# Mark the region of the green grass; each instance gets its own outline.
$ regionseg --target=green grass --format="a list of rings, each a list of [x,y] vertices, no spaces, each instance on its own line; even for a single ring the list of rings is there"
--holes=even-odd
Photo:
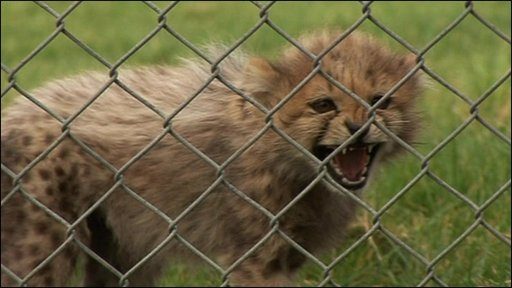
[[[468,205],[428,177],[423,177],[381,217],[381,223],[397,237],[429,260],[433,260],[475,221],[475,213]],[[466,19],[425,55],[427,65],[465,95],[474,101],[510,69],[511,47],[469,14]],[[430,171],[478,205],[482,204],[511,178],[510,146],[474,120],[469,126],[430,160]],[[113,64],[135,44],[156,27],[158,16],[143,3],[82,3],[65,21],[67,29]],[[405,250],[378,232],[353,251],[334,268],[332,276],[340,285],[363,286],[398,286],[417,285],[427,274],[427,267]],[[511,286],[511,247],[499,240],[480,225],[476,230],[435,265],[436,274],[449,285],[466,286]],[[206,3],[181,3],[167,15],[168,23],[187,39],[199,46],[214,40],[231,44],[257,23],[259,11],[253,4],[241,2],[210,2]],[[395,2],[391,3],[374,3],[371,7],[373,16],[417,48],[423,48],[464,10],[464,2]],[[1,39],[1,63],[12,69],[55,29],[55,19],[33,3],[2,2]],[[295,38],[303,32],[322,27],[348,27],[361,16],[361,5],[357,3],[340,3],[278,2],[271,8],[270,16],[275,23]],[[26,89],[35,88],[48,80],[91,69],[109,71],[63,35],[59,36],[16,75],[17,83]],[[434,81],[422,99],[425,127],[417,149],[425,156],[470,116],[470,107],[443,86]],[[421,161],[409,154],[403,160],[388,164],[378,183],[365,192],[365,200],[379,210],[421,170]],[[178,57],[194,55],[164,30],[126,62],[125,66],[158,63],[176,63]],[[511,95],[510,78],[478,107],[480,115],[510,139],[511,127]],[[207,267],[189,268],[175,264],[167,273],[161,285],[220,285],[220,274]],[[511,229],[511,195],[509,187],[483,214],[486,221],[510,239]],[[270,28],[264,26],[242,48],[273,58],[286,42]],[[510,2],[475,2],[475,10],[506,34],[510,35]],[[371,227],[372,216],[361,208],[358,219],[351,228],[345,245],[321,259],[329,262],[351,245]],[[299,284],[315,285],[322,280],[322,269],[311,263],[300,271]],[[359,29],[371,33],[400,52],[406,50],[367,20]],[[63,12],[70,3],[48,2],[56,11]],[[10,91],[2,102],[3,107],[17,94]],[[7,85],[7,73],[1,73],[2,91]],[[168,3],[157,3],[162,9]],[[427,285],[437,285],[431,281]]]

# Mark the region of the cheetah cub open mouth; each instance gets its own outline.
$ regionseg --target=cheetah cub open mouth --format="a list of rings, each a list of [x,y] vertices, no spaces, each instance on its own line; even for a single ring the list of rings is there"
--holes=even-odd
[[[328,171],[339,184],[350,190],[356,190],[364,187],[367,182],[368,174],[376,156],[380,146],[380,144],[356,143],[348,146],[338,152],[329,162],[328,166]],[[315,155],[321,160],[324,159],[332,153],[338,146],[328,145],[320,145],[316,147]]]

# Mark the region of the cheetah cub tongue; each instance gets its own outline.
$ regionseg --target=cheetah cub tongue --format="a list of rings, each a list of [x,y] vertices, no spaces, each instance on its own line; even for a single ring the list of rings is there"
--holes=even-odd
[[[364,146],[360,147],[349,146],[341,151],[332,159],[332,163],[337,173],[344,177],[346,179],[351,182],[357,182],[363,180],[367,171],[370,158],[370,152],[369,148]]]

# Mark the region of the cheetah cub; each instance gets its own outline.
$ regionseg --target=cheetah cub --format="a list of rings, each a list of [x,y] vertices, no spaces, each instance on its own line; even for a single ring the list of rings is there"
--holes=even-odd
[[[379,163],[401,150],[388,131],[410,144],[416,131],[417,115],[413,103],[422,90],[420,75],[413,75],[389,98],[380,102],[373,118],[364,104],[373,105],[415,66],[415,57],[394,54],[382,44],[364,34],[352,33],[321,59],[322,73],[315,74],[286,102],[281,101],[315,69],[315,61],[295,47],[287,48],[275,62],[237,52],[224,59],[219,66],[219,77],[212,79],[211,66],[202,60],[186,60],[178,67],[160,66],[120,70],[117,79],[105,91],[99,92],[111,80],[106,73],[93,72],[52,82],[32,92],[48,112],[21,96],[3,111],[1,135],[2,171],[1,246],[2,286],[19,285],[18,277],[35,286],[68,286],[79,255],[85,256],[83,286],[153,285],[171,259],[201,259],[183,243],[189,243],[224,269],[232,268],[228,276],[229,285],[254,286],[282,286],[292,284],[294,274],[307,258],[291,244],[290,239],[314,255],[340,245],[347,225],[354,215],[356,203],[346,193],[359,193],[367,184]],[[333,43],[340,32],[316,32],[298,39],[309,52],[318,55]],[[362,98],[355,99],[327,80],[327,74]],[[226,49],[209,48],[211,59],[218,59]],[[264,238],[263,242],[237,265],[230,267]],[[138,263],[152,251],[152,257]],[[239,88],[235,93],[226,84]],[[321,172],[324,180],[315,181]]]

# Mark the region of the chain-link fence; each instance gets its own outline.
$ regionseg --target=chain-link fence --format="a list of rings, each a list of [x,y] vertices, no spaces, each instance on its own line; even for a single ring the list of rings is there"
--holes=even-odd
[[[129,277],[172,240],[181,243],[222,275],[222,286],[230,285],[228,276],[271,237],[277,234],[311,261],[320,267],[323,273],[320,286],[329,285],[340,286],[332,276],[333,269],[349,255],[378,232],[424,265],[426,275],[415,284],[421,286],[428,285],[432,281],[439,286],[448,286],[438,274],[436,268],[441,261],[479,227],[483,227],[505,245],[511,246],[510,237],[499,231],[484,218],[484,211],[510,189],[510,178],[480,206],[429,168],[429,162],[472,123],[478,122],[510,148],[510,138],[479,114],[479,107],[503,84],[510,78],[510,69],[480,96],[476,99],[472,99],[449,83],[425,63],[425,55],[466,19],[473,18],[510,46],[510,37],[501,31],[488,19],[479,14],[472,1],[461,2],[462,12],[423,48],[415,47],[385,25],[372,14],[372,1],[361,1],[361,16],[349,27],[326,49],[317,55],[312,53],[272,20],[270,13],[276,2],[251,2],[259,11],[259,21],[241,37],[234,42],[219,58],[212,59],[168,23],[168,19],[179,2],[174,2],[163,9],[148,0],[143,2],[153,13],[158,25],[116,62],[110,62],[67,29],[66,21],[82,3],[76,1],[60,14],[45,2],[38,1],[34,3],[55,18],[56,29],[16,66],[8,67],[3,58],[1,68],[7,76],[7,84],[1,93],[3,98],[9,91],[15,90],[61,123],[62,134],[17,174],[2,162],[1,171],[10,176],[14,188],[2,199],[2,208],[15,195],[20,195],[67,228],[67,237],[55,251],[26,275],[17,275],[2,263],[2,272],[8,275],[20,285],[27,283],[69,245],[76,245],[86,254],[102,265],[118,278],[120,285],[129,285]],[[309,151],[275,125],[273,117],[294,95],[316,75],[321,75],[333,85],[351,97],[367,109],[370,116],[361,129],[353,135],[325,159],[320,161]],[[378,210],[334,181],[327,172],[327,164],[335,154],[345,148],[371,124],[377,125],[384,133],[421,162],[418,174]],[[338,44],[360,27],[364,23],[372,23],[406,49],[416,55],[416,65],[375,104],[370,105],[348,88],[345,83],[340,83],[322,68],[322,58]],[[74,231],[117,189],[121,189],[157,215],[169,225],[169,234],[162,242],[136,264],[124,273],[103,259],[77,237]],[[222,163],[218,163],[195,147],[173,127],[173,119],[214,80],[218,80],[249,103],[266,114],[264,127],[252,138]],[[268,131],[273,131],[318,165],[318,173],[312,182],[281,210],[274,214],[239,190],[224,175],[225,169]],[[453,97],[457,97],[466,103],[469,111],[466,119],[428,153],[422,153],[395,135],[385,126],[375,120],[377,107],[385,101],[416,73],[421,70],[434,81],[449,90]],[[170,114],[162,112],[142,95],[128,87],[119,77],[118,68],[161,32],[181,43],[211,65],[211,75],[207,82]],[[308,56],[314,63],[314,68],[295,88],[270,110],[239,89],[224,76],[219,64],[263,27],[267,27],[278,33],[282,38]],[[227,186],[235,197],[240,197],[267,216],[270,227],[267,234],[241,257],[228,267],[223,267],[180,235],[177,229],[181,219],[197,206],[219,185]],[[165,135],[171,135],[178,141],[216,170],[217,178],[200,196],[177,217],[171,218],[138,194],[123,180],[123,173],[156,146]],[[325,262],[311,253],[280,229],[279,220],[319,182],[335,186],[339,193],[353,200],[373,217],[371,227],[351,245],[331,261]],[[60,35],[64,35],[89,55],[91,61],[96,61],[108,69],[108,80],[101,89],[70,117],[64,119],[16,82],[18,73]],[[23,185],[23,178],[35,166],[60,145],[66,139],[70,139],[114,174],[115,184],[111,187],[105,187],[105,191],[96,203],[71,223],[37,200]],[[74,134],[71,124],[112,85],[117,85],[161,118],[163,127],[160,134],[135,156],[118,169]],[[410,246],[382,224],[383,215],[398,201],[421,179],[426,177],[430,178],[446,191],[452,194],[473,211],[475,220],[455,240],[433,258],[427,257]]]

